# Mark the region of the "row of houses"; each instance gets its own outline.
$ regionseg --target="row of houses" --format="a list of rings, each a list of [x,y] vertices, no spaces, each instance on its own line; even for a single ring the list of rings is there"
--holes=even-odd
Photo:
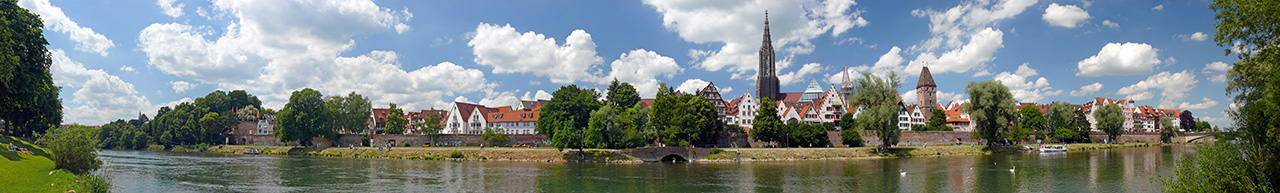
[[[409,112],[404,116],[413,125],[425,120],[427,115],[436,114],[443,118],[439,124],[444,128],[440,133],[451,134],[480,134],[487,128],[497,128],[508,134],[538,134],[535,130],[540,109],[548,100],[523,101],[513,106],[490,107],[478,104],[463,102],[455,102],[445,110],[423,110],[416,112]],[[854,91],[849,75],[845,73],[843,82],[838,88],[834,84],[824,90],[816,81],[811,81],[803,92],[781,93],[777,108],[778,116],[785,122],[816,123],[837,123],[843,114],[850,113],[856,116],[864,110],[848,98]],[[936,85],[925,66],[917,85],[918,97],[916,103],[899,102],[898,125],[900,129],[909,130],[916,125],[927,125],[934,109],[943,110],[945,117],[946,125],[957,131],[973,131],[969,113],[962,110],[968,101],[951,101],[944,104],[936,102],[936,96],[931,91],[936,91]],[[1156,122],[1165,117],[1172,118],[1175,123],[1179,122],[1180,109],[1160,109],[1149,106],[1136,106],[1133,100],[1096,98],[1081,104],[1072,104],[1071,108],[1084,111],[1092,129],[1097,130],[1096,111],[1104,105],[1118,104],[1125,118],[1124,125],[1125,131],[1142,132],[1154,132]],[[712,82],[704,87],[693,94],[703,97],[714,105],[720,119],[726,123],[738,125],[749,131],[752,127],[761,99],[746,91],[741,96],[727,100],[723,99],[719,88]],[[375,109],[371,111],[371,127],[375,132],[383,129],[389,109]],[[1043,113],[1047,113],[1050,104],[1016,103],[1018,109],[1028,106],[1037,107]],[[650,108],[655,99],[641,99],[640,104]],[[422,133],[418,128],[407,127],[406,133]]]

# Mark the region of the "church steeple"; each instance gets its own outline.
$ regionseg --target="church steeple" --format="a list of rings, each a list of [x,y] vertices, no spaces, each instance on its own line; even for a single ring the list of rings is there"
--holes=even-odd
[[[782,100],[781,96],[779,93],[779,81],[776,76],[775,61],[775,55],[772,44],[770,33],[767,10],[766,9],[763,34],[762,45],[758,53],[759,59],[759,64],[757,82],[757,97],[764,98],[766,97],[774,101]]]

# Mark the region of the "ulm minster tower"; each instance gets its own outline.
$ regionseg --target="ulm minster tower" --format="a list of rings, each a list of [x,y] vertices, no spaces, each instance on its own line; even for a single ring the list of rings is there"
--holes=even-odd
[[[767,10],[765,13],[765,18],[762,45],[758,53],[759,59],[759,64],[757,82],[757,97],[764,98],[769,98],[770,100],[777,101],[782,100],[779,88],[779,80],[776,76],[775,61],[775,54],[771,42],[768,18]]]

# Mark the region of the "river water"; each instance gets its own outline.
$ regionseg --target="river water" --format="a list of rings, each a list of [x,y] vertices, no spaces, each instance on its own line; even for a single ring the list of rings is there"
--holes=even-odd
[[[1192,154],[1192,146],[1163,146],[1049,154],[1016,154],[880,159],[754,162],[722,162],[617,164],[519,162],[470,162],[306,157],[104,150],[99,154],[105,165],[97,172],[109,174],[113,192],[460,192],[1159,192],[1159,184],[1150,178],[1170,174],[1176,159]]]

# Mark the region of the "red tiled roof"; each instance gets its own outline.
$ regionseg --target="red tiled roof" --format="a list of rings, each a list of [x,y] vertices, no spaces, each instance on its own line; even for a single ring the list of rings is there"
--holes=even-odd
[[[458,110],[460,115],[464,122],[470,122],[471,115],[477,108],[481,108],[482,117],[489,113],[499,110],[495,108],[489,108],[482,105],[468,103],[462,102],[454,102],[458,106]],[[508,108],[509,110],[509,105]]]
[[[642,105],[647,108],[651,108],[653,104],[655,101],[655,99],[642,99],[638,102]]]
[[[373,116],[374,114],[374,119],[370,121],[374,121],[376,123],[383,123],[386,121],[386,117],[389,113],[391,109],[373,108],[372,111]]]
[[[512,110],[502,110],[502,108],[498,108],[498,112],[491,113],[485,116],[489,123],[490,122],[494,123],[505,122],[536,122],[539,117],[540,107],[532,109]]]
[[[800,102],[799,100],[804,93],[779,93],[784,96],[782,101],[791,102]]]

